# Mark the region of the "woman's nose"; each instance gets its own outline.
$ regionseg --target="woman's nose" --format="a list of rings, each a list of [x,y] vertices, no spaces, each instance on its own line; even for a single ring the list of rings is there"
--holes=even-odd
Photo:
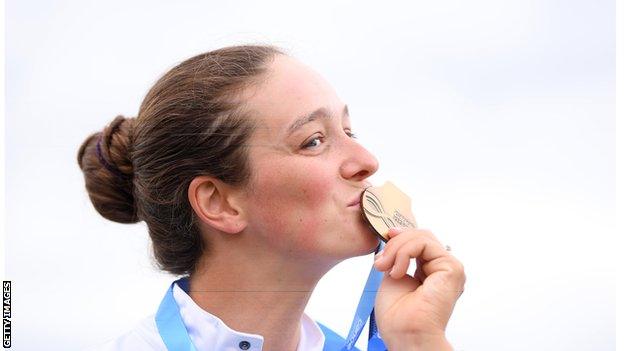
[[[341,165],[340,170],[342,177],[349,180],[361,181],[367,178],[376,172],[379,166],[378,159],[359,143],[351,138],[352,142],[348,143],[348,147],[346,155]]]

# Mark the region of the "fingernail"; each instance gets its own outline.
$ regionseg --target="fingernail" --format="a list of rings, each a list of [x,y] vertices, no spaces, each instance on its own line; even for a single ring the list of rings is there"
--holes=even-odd
[[[375,261],[377,261],[383,257],[383,251],[378,252],[375,256]]]
[[[398,233],[402,232],[404,228],[402,227],[392,227],[389,229],[397,233]]]
[[[391,270],[390,270],[388,274],[391,275],[392,275],[393,272],[395,268],[394,265]]]

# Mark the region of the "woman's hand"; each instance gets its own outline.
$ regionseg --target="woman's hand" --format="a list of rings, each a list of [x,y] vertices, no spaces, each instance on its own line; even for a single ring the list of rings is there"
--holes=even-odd
[[[450,344],[446,341],[445,330],[455,304],[463,291],[466,278],[462,263],[449,253],[430,231],[410,228],[393,228],[388,233],[389,239],[383,251],[377,255],[374,265],[377,270],[388,272],[384,276],[375,300],[375,316],[380,333],[389,350],[408,350],[412,349],[451,350]],[[416,258],[417,267],[414,277],[406,274],[411,258]]]

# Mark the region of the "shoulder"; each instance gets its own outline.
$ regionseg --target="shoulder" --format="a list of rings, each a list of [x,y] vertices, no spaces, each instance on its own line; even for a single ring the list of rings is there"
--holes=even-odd
[[[84,351],[117,351],[130,350],[135,351],[160,350],[165,351],[167,350],[165,345],[161,338],[157,328],[154,315],[151,315],[141,320],[134,328],[119,336],[108,340],[102,343],[83,350]]]

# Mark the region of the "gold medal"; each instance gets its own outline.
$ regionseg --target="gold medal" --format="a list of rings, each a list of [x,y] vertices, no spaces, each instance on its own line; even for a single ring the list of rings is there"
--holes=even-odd
[[[372,231],[380,237],[386,243],[389,239],[387,233],[390,228],[395,227],[402,227],[417,228],[417,223],[411,211],[411,199],[391,182],[387,181],[382,187],[369,187],[365,189],[361,196],[360,204],[363,218],[369,225]]]

